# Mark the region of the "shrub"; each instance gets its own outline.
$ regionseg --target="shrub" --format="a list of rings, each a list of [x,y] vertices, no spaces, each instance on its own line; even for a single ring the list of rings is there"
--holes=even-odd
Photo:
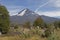
[[[59,28],[60,28],[60,21],[56,21],[55,20],[54,25],[56,29]]]
[[[48,27],[45,31],[45,36],[48,37],[53,33],[54,33],[54,25],[52,24],[48,24]]]
[[[27,21],[26,23],[25,21],[24,27],[26,28],[30,28],[31,26],[29,21]]]
[[[18,25],[16,25],[15,24],[14,29],[18,29]]]

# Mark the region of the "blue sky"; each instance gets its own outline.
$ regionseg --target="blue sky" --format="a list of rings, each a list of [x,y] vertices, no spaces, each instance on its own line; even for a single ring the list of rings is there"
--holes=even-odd
[[[6,6],[10,14],[10,15],[14,15],[18,14],[18,12],[25,8],[27,8],[33,11],[35,11],[39,14],[41,15],[52,16],[50,17],[60,16],[60,0],[0,0],[0,2],[1,4]],[[37,10],[38,11],[36,11],[36,10]]]

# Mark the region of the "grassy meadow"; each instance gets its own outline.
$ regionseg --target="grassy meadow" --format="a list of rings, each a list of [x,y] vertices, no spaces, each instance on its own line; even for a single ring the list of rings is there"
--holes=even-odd
[[[44,30],[40,28],[31,28],[33,29],[19,27],[19,28],[12,30],[10,30],[12,33],[10,33],[3,35],[0,36],[0,40],[60,40],[60,29],[56,29],[58,30],[54,29],[54,34],[50,37],[42,37],[42,35],[44,32]],[[12,31],[13,31],[14,32],[12,32]],[[55,39],[52,39],[53,38]]]

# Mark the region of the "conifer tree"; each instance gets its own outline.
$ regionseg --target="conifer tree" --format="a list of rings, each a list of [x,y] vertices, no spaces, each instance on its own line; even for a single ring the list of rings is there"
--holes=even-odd
[[[39,17],[34,21],[33,26],[38,27],[36,26],[43,27],[44,22],[42,18],[40,17]]]
[[[5,33],[7,33],[9,29],[9,13],[6,8],[5,6],[0,6],[0,32]]]

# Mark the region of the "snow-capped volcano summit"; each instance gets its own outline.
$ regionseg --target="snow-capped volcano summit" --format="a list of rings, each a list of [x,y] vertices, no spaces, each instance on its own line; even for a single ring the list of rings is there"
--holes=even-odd
[[[35,13],[35,12],[30,10],[26,8],[21,11],[16,15],[10,17],[12,21],[12,22],[19,23],[23,23],[27,21],[30,21],[31,23],[34,22],[34,21],[39,15]]]
[[[28,9],[26,9],[22,10],[21,12],[19,12],[17,16],[23,16]]]
[[[17,14],[17,16],[24,16],[25,14],[25,16],[33,14],[34,14],[36,13],[32,11],[27,8],[24,9]]]

